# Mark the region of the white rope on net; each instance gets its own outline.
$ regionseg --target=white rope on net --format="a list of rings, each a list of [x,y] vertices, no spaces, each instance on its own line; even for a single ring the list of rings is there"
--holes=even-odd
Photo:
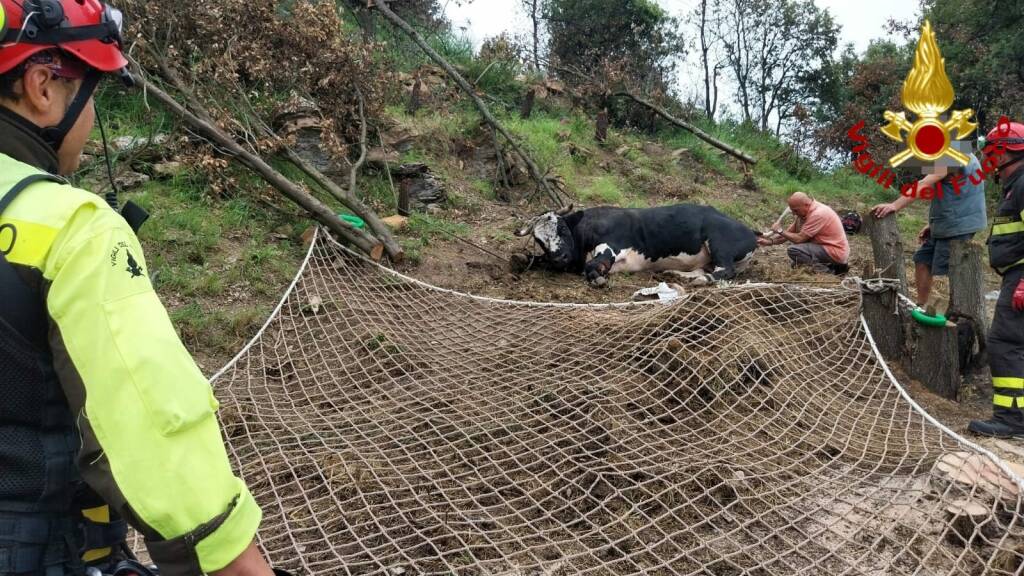
[[[860,291],[758,284],[693,292],[667,306],[534,304],[477,297],[431,286],[370,263],[322,236],[315,241],[295,282],[258,336],[215,378],[223,428],[233,462],[265,510],[260,542],[275,564],[305,574],[639,574],[728,575],[853,574],[1021,574],[1024,570],[1021,481],[1000,459],[945,428],[912,400],[881,359],[859,314]]]

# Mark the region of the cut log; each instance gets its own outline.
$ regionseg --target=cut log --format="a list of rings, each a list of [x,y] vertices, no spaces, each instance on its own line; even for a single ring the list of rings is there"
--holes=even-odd
[[[916,335],[910,365],[911,376],[924,384],[931,391],[950,400],[957,401],[961,380],[958,350],[957,328],[955,324],[948,322],[943,326],[931,326],[915,325],[914,330]]]
[[[976,500],[985,496],[1011,501],[1015,501],[1020,493],[1019,485],[986,456],[982,454],[960,451],[947,453],[938,458],[933,466],[929,479],[931,489],[942,498],[962,498],[969,494]],[[1024,474],[1024,465],[1003,461],[1018,476]]]
[[[990,531],[995,523],[989,521],[992,516],[992,511],[986,506],[974,500],[963,499],[956,501],[945,508],[946,520],[952,529],[946,535],[947,542],[955,546],[965,547],[971,545],[975,539],[980,535],[986,526]]]
[[[400,215],[396,215],[382,218],[382,222],[394,231],[399,231],[405,229],[408,225],[408,218]]]
[[[904,324],[897,311],[898,299],[894,290],[886,290],[878,293],[864,293],[862,303],[862,313],[880,352],[887,361],[899,360],[905,357],[905,339]]]
[[[894,278],[899,280],[901,293],[906,294],[908,286],[904,260],[902,240],[894,213],[879,220],[869,213],[865,220],[865,227],[871,239],[876,272],[883,278]]]

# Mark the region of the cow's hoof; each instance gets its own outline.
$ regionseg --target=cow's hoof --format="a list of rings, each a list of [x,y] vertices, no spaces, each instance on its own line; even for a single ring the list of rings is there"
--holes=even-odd
[[[513,274],[520,274],[528,270],[532,260],[530,256],[523,254],[512,254],[509,259],[509,271]]]

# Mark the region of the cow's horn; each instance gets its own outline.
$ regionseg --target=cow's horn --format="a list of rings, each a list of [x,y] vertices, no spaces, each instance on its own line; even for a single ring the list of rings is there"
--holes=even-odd
[[[513,233],[517,237],[523,237],[527,236],[532,233],[539,219],[535,218],[526,226]]]
[[[569,203],[569,205],[559,210],[554,213],[558,216],[564,216],[569,214],[573,211],[574,205]]]

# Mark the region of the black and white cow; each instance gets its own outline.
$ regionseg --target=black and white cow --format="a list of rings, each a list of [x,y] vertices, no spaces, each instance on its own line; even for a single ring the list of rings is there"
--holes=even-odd
[[[678,271],[703,280],[730,280],[745,267],[757,247],[755,231],[709,206],[689,204],[640,209],[599,207],[573,212],[571,205],[567,210],[546,213],[538,217],[527,227],[517,232],[518,237],[531,234],[544,251],[543,263],[549,268],[560,271],[583,272],[590,285],[603,286],[611,274],[620,272],[657,271]]]

